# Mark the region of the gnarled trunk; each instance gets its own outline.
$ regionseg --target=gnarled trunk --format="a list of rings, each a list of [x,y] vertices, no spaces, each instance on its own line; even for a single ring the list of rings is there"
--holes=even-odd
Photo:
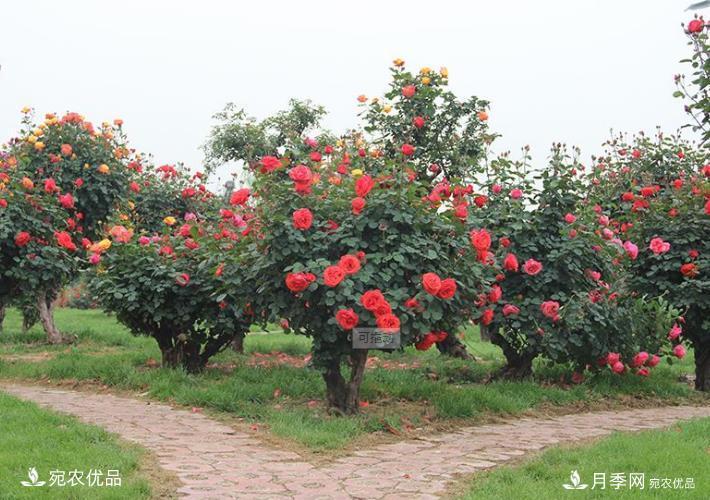
[[[0,333],[2,333],[3,329],[3,325],[6,314],[6,307],[4,303],[0,303]]]
[[[496,330],[488,330],[491,342],[501,348],[506,359],[506,365],[498,372],[492,378],[500,378],[508,380],[518,380],[532,376],[532,363],[537,354],[524,351],[520,352],[512,345]]]
[[[55,323],[53,315],[54,309],[53,300],[55,295],[44,290],[42,290],[37,297],[37,305],[41,323],[47,335],[48,342],[52,344],[58,344],[66,341],[67,340],[58,329]]]
[[[701,391],[710,392],[710,342],[700,343],[702,342],[694,342],[695,368],[695,389]]]
[[[368,355],[368,350],[354,350],[350,357],[351,365],[351,377],[348,383],[342,375],[340,357],[329,362],[323,375],[326,386],[328,405],[330,409],[345,415],[351,415],[359,412],[360,400],[359,402],[360,389],[364,375],[365,367]]]
[[[441,354],[465,360],[473,360],[473,356],[468,352],[466,346],[459,338],[454,335],[448,335],[445,340],[436,344]]]
[[[232,350],[240,354],[244,354],[244,346],[245,332],[239,332],[230,343]]]
[[[182,367],[189,373],[198,373],[204,369],[206,362],[203,362],[200,352],[200,347],[197,343],[187,340],[183,340],[173,336],[168,332],[162,332],[155,338],[158,342],[161,353],[163,367],[176,368]]]

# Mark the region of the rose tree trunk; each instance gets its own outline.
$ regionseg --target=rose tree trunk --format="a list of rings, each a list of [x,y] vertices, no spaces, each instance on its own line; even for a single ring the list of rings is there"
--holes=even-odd
[[[328,405],[330,409],[340,414],[347,415],[355,414],[359,412],[360,401],[359,400],[360,388],[364,375],[365,367],[368,355],[368,350],[354,350],[350,357],[352,363],[350,380],[346,381],[341,372],[341,365],[339,357],[329,361],[323,374],[326,385]]]
[[[64,342],[66,339],[56,326],[53,315],[54,309],[53,299],[54,295],[43,290],[37,295],[37,304],[41,323],[47,335],[48,342],[52,344],[58,344]]]
[[[701,391],[710,392],[710,340],[704,343],[698,342],[694,342],[695,368],[695,389]]]

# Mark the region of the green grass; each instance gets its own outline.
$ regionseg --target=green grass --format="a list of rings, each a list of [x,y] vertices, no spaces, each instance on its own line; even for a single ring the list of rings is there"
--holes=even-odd
[[[82,424],[70,417],[58,415],[41,409],[37,406],[0,393],[0,499],[53,499],[57,498],[90,499],[149,498],[151,493],[149,482],[138,470],[142,452],[136,447],[120,444],[110,435],[97,427]],[[120,471],[122,482],[121,486],[108,487],[88,486],[86,478],[83,486],[50,486],[50,470],[66,471],[65,480],[69,478],[69,471],[80,470],[86,475],[92,469],[102,471],[105,475],[109,469]],[[39,475],[39,481],[45,481],[46,485],[39,487],[23,487],[20,482],[28,480],[28,471],[33,466]]]
[[[521,499],[566,498],[584,499],[591,498],[662,498],[705,499],[710,498],[710,418],[705,418],[672,426],[669,430],[634,433],[618,433],[589,446],[553,448],[530,460],[525,461],[522,465],[501,467],[474,477],[467,492],[461,498],[479,500],[509,498]],[[693,478],[695,489],[650,489],[650,478],[684,478]],[[571,470],[578,470],[582,483],[588,484],[588,489],[571,491],[563,489],[562,484],[569,483]],[[628,488],[628,473],[644,473],[645,485],[644,490]],[[625,473],[627,482],[626,488],[612,489],[609,482],[612,473]],[[592,489],[595,473],[606,473],[606,490]]]
[[[161,356],[153,339],[133,336],[114,319],[100,312],[60,309],[55,316],[60,330],[78,335],[79,341],[71,346],[47,346],[40,328],[36,327],[26,334],[19,333],[20,319],[16,311],[10,310],[6,322],[6,332],[0,335],[0,378],[98,383],[124,390],[146,392],[152,397],[238,417],[266,428],[272,434],[314,451],[342,450],[377,432],[426,427],[432,429],[479,422],[491,416],[512,416],[533,410],[576,406],[648,404],[656,402],[708,401],[707,397],[697,394],[679,380],[679,374],[692,372],[691,355],[676,365],[657,367],[648,379],[632,376],[618,377],[605,372],[576,386],[558,382],[569,373],[565,367],[537,364],[535,381],[480,383],[502,364],[502,356],[497,346],[479,341],[476,330],[467,333],[468,350],[482,361],[475,363],[444,358],[435,349],[422,353],[412,349],[393,354],[374,353],[383,362],[408,364],[406,369],[371,368],[367,370],[361,397],[370,404],[359,416],[342,418],[328,416],[323,403],[325,388],[319,373],[312,369],[282,363],[255,367],[254,362],[265,360],[264,353],[281,352],[299,361],[309,352],[310,342],[306,338],[278,333],[248,335],[245,342],[246,356],[226,351],[213,358],[216,366],[197,376],[154,366]],[[22,359],[49,353],[49,359]]]

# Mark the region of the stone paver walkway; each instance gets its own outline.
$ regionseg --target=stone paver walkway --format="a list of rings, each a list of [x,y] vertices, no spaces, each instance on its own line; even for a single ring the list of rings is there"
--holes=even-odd
[[[575,414],[548,418],[522,418],[506,423],[464,428],[454,432],[379,446],[337,459],[325,466],[315,467],[295,453],[272,448],[250,435],[240,432],[200,414],[173,408],[164,404],[105,394],[94,394],[43,387],[3,384],[1,390],[57,411],[74,415],[84,422],[95,424],[153,451],[163,468],[176,474],[182,483],[178,492],[190,498],[292,499],[438,499],[456,476],[486,469],[551,445],[607,435],[614,431],[631,431],[665,427],[679,420],[710,416],[710,407],[682,406]]]

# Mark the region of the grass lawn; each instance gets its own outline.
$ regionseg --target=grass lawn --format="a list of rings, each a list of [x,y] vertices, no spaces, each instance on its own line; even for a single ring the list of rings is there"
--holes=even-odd
[[[112,436],[97,427],[82,424],[70,417],[60,415],[41,409],[37,406],[0,393],[0,499],[53,499],[57,498],[88,499],[151,498],[151,488],[144,465],[146,459],[138,448],[120,443]],[[102,471],[105,477],[109,469],[120,471],[121,486],[89,486],[86,476],[91,469]],[[69,472],[75,470],[83,472],[85,486],[50,486],[50,470],[65,471],[65,481],[69,479]],[[44,481],[46,485],[38,487],[26,487],[21,485],[21,481],[28,481],[28,470],[33,467],[37,470],[39,481]]]
[[[247,356],[227,351],[217,355],[205,373],[195,376],[158,367],[160,354],[155,341],[149,338],[135,337],[113,319],[100,312],[59,309],[56,314],[57,323],[62,331],[78,335],[79,341],[71,346],[47,346],[39,326],[24,334],[20,333],[20,316],[10,309],[0,341],[0,378],[103,385],[185,405],[204,408],[215,415],[226,418],[267,439],[286,441],[300,451],[330,454],[346,452],[355,447],[407,435],[478,423],[499,417],[534,412],[566,412],[617,406],[648,405],[663,402],[708,402],[710,398],[695,392],[678,378],[683,374],[692,372],[692,355],[672,366],[658,366],[649,379],[633,376],[620,377],[603,373],[578,385],[565,384],[563,378],[568,372],[565,367],[537,365],[535,381],[481,383],[489,373],[502,365],[502,354],[495,345],[479,341],[475,329],[467,333],[468,348],[480,361],[475,363],[443,358],[435,349],[422,353],[412,349],[396,354],[374,353],[372,366],[366,372],[361,398],[368,403],[360,416],[341,418],[328,416],[324,404],[324,384],[319,373],[303,366],[310,344],[306,338],[278,333],[248,335],[245,344]]]
[[[524,499],[559,498],[662,498],[705,499],[710,498],[710,419],[706,418],[674,425],[668,430],[637,433],[618,433],[588,446],[553,448],[530,460],[516,466],[504,466],[476,476],[468,484],[468,490],[461,498],[478,500],[507,498]],[[577,469],[583,483],[589,486],[584,490],[564,490],[562,484],[570,483],[570,472]],[[629,488],[629,473],[644,473],[645,489]],[[610,483],[611,473],[625,473],[627,485],[617,490],[612,488]],[[651,488],[651,478],[671,479],[671,488]],[[593,488],[595,473],[606,473],[606,489]],[[693,478],[694,489],[682,488],[673,489],[673,481],[677,478],[682,478],[682,485],[686,485],[687,478]]]

